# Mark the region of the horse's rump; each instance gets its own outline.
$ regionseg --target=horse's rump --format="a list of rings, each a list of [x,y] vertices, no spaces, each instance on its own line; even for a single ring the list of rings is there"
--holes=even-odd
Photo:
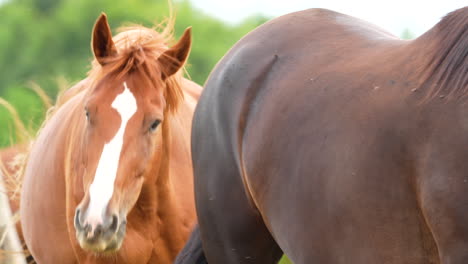
[[[351,17],[326,10],[314,9],[290,14],[271,21],[258,28],[238,42],[218,64],[211,74],[196,110],[192,135],[192,152],[194,164],[196,201],[201,237],[208,262],[221,263],[272,263],[278,260],[283,250],[296,263],[438,263],[440,254],[457,259],[458,263],[468,260],[457,247],[468,241],[468,236],[460,237],[445,231],[455,228],[464,233],[465,206],[456,202],[456,196],[466,202],[460,184],[466,171],[466,147],[468,128],[462,118],[468,114],[462,102],[465,94],[467,57],[466,36],[468,7],[449,15],[422,37],[412,41],[401,40],[372,25]],[[437,204],[448,214],[441,215],[433,210]],[[453,175],[457,180],[444,182],[443,175]],[[456,37],[445,38],[442,28]],[[451,185],[440,189],[437,184],[442,182]],[[441,75],[445,81],[428,78]],[[443,244],[436,245],[437,238],[444,238]],[[461,217],[449,217],[454,212]]]

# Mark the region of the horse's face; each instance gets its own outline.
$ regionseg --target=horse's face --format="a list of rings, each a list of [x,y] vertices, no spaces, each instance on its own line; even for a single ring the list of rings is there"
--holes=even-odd
[[[135,92],[134,84],[130,79],[122,83],[104,80],[96,86],[95,91],[87,102],[82,115],[86,115],[86,131],[84,136],[86,173],[83,177],[83,184],[85,191],[85,196],[76,212],[76,223],[78,239],[83,248],[96,251],[111,250],[119,248],[125,233],[126,216],[135,203],[138,197],[147,173],[151,166],[147,166],[161,141],[160,123],[163,119],[163,109],[162,94],[150,93],[146,99],[141,95]]]
[[[153,87],[157,84],[164,86],[164,75],[158,74],[160,80],[150,81],[145,74],[138,71],[131,71],[122,77],[117,78],[117,74],[110,74],[98,81],[95,87],[85,103],[85,108],[82,114],[86,117],[86,125],[83,142],[85,171],[83,177],[84,196],[77,208],[75,214],[75,226],[77,239],[82,248],[96,252],[115,252],[121,247],[125,233],[127,215],[137,202],[143,186],[146,182],[154,184],[154,179],[162,153],[162,124],[166,105],[163,87]],[[104,15],[98,21],[94,29],[93,42],[94,52],[97,60],[106,68],[103,58],[116,50],[112,41],[111,34]],[[174,57],[183,63],[188,52],[186,45],[179,44],[165,52],[174,52],[173,49],[187,49],[183,58]],[[190,47],[190,37],[187,46]],[[188,41],[183,37],[181,41]]]

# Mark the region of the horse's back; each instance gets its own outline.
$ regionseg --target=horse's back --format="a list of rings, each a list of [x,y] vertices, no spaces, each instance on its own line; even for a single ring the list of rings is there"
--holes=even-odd
[[[334,100],[346,97],[345,92],[353,93],[358,92],[359,86],[349,88],[344,85],[335,89],[331,86],[339,86],[349,80],[355,82],[374,77],[360,71],[371,70],[378,73],[387,74],[387,66],[383,63],[399,53],[406,43],[379,28],[368,23],[352,17],[324,9],[310,9],[290,14],[273,20],[261,26],[246,36],[235,45],[211,73],[200,101],[201,105],[199,112],[205,112],[205,105],[216,101],[223,105],[210,105],[209,108],[217,107],[231,110],[226,116],[230,114],[233,118],[224,122],[235,122],[240,115],[247,114],[249,110],[245,110],[245,104],[253,102],[257,105],[263,94],[269,94],[271,89],[280,90],[286,94],[295,92],[310,93],[311,99],[322,100],[327,98]],[[280,99],[294,104],[300,95],[284,97]],[[325,83],[333,89],[324,89],[316,88]]]
[[[405,100],[401,100],[402,95],[410,93],[405,76],[401,75],[409,66],[404,56],[407,43],[365,22],[327,10],[306,10],[276,19],[255,30],[244,38],[229,52],[212,73],[197,107],[193,135],[193,147],[197,201],[198,211],[201,227],[216,220],[231,223],[230,214],[213,217],[214,212],[207,203],[211,196],[198,193],[209,193],[214,199],[229,186],[236,186],[238,193],[245,194],[230,205],[238,214],[242,206],[254,216],[257,210],[265,224],[251,224],[259,229],[268,229],[282,249],[297,263],[323,262],[344,263],[373,263],[383,261],[389,263],[431,263],[433,244],[423,223],[410,181],[411,171],[404,128],[412,121]],[[211,234],[202,233],[204,240],[210,240]],[[224,166],[217,171],[218,163]],[[258,218],[250,217],[252,223]]]

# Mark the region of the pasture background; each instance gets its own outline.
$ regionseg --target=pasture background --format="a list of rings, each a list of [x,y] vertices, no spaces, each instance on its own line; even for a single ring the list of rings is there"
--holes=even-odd
[[[90,48],[91,32],[95,20],[102,11],[106,12],[112,29],[130,22],[152,27],[169,15],[168,3],[164,0],[9,0],[0,4],[0,96],[13,104],[32,136],[42,122],[46,110],[38,95],[30,87],[37,83],[51,98],[55,98],[60,88],[67,88],[86,76],[92,57]],[[192,80],[203,85],[210,71],[232,45],[248,32],[270,18],[258,15],[250,16],[240,23],[234,24],[227,24],[218,19],[208,15],[197,9],[187,0],[174,2],[176,17],[175,31],[177,39],[186,27],[193,26],[193,45],[187,69]],[[0,107],[0,147],[5,147],[15,143],[14,128],[12,119],[6,108]],[[406,30],[401,37],[411,38],[412,34]],[[281,264],[289,263],[286,259]]]
[[[113,30],[122,25],[129,25],[128,21],[150,27],[169,16],[169,8],[166,0],[35,0],[11,0],[0,5],[0,96],[14,105],[30,131],[34,132],[42,122],[45,110],[38,96],[29,88],[33,82],[39,85],[51,98],[55,98],[60,87],[69,87],[86,76],[92,57],[90,46],[92,27],[99,14],[103,11],[107,13],[110,25]],[[266,16],[253,16],[236,25],[227,25],[217,19],[213,18],[194,8],[189,1],[177,1],[174,5],[177,19],[175,29],[177,39],[187,26],[193,26],[193,45],[187,69],[192,80],[202,85],[214,65],[233,44],[249,31],[267,20]],[[4,108],[0,106],[0,148],[15,143],[13,124],[9,114]]]

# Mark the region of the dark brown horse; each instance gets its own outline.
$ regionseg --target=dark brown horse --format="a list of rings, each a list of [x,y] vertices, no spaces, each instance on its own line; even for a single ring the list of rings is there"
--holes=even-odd
[[[368,23],[339,13],[318,9],[289,14],[263,25],[238,42],[217,66],[209,78],[196,110],[192,133],[192,146],[197,210],[201,239],[208,263],[276,263],[284,251],[294,263],[321,263],[468,264],[468,8],[464,8],[445,16],[436,26],[420,37],[411,41],[401,40]],[[179,263],[201,256],[197,230],[189,245],[182,254]]]
[[[45,122],[30,151],[24,177],[20,207],[23,234],[29,250],[38,263],[171,263],[185,242],[195,222],[195,212],[193,198],[193,182],[190,150],[190,131],[193,112],[201,87],[183,77],[183,66],[188,56],[191,45],[190,29],[186,30],[180,40],[171,47],[167,46],[172,28],[168,27],[161,33],[149,28],[135,27],[125,30],[113,38],[105,15],[100,15],[93,30],[92,45],[95,61],[88,77],[63,95],[54,111]]]

